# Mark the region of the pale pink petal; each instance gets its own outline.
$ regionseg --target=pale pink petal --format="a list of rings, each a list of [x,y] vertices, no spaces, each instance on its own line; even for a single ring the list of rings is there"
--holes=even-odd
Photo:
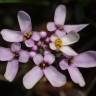
[[[65,32],[69,33],[70,32],[78,32],[85,28],[85,27],[89,25],[87,24],[80,24],[78,25],[64,25],[64,28]]]
[[[71,48],[72,47],[67,46],[64,46],[60,48],[60,51],[64,53],[65,55],[74,56],[78,54]]]
[[[48,22],[47,25],[47,30],[50,31],[55,31],[56,30],[56,26],[55,26],[54,22]]]
[[[55,12],[54,19],[55,24],[58,25],[64,25],[66,16],[66,7],[64,5],[60,5],[56,8]]]
[[[30,55],[28,54],[30,53],[24,50],[21,50],[19,53],[19,62],[26,63],[28,62],[29,58]]]
[[[47,36],[47,32],[43,31],[41,31],[40,34],[41,37],[43,38]]]
[[[32,51],[29,53],[31,55],[29,56],[33,58],[36,54],[36,52]]]
[[[32,37],[33,40],[35,41],[39,41],[40,39],[40,33],[38,32],[33,32]]]
[[[31,39],[29,39],[25,41],[25,45],[28,47],[33,47],[34,45],[34,41]]]
[[[17,73],[19,68],[18,64],[18,60],[13,60],[9,62],[8,62],[5,73],[4,72],[4,76],[8,81],[12,82],[16,76]]]
[[[50,40],[54,42],[58,37],[55,35],[51,35]]]
[[[56,87],[60,87],[64,85],[65,85],[66,81],[66,78],[63,74],[58,71],[57,70],[55,67],[51,66],[48,67],[43,70],[43,71],[45,75],[48,80],[52,85],[52,86]]]
[[[64,31],[56,30],[55,34],[60,38],[64,37],[66,34]]]
[[[40,54],[36,54],[33,58],[34,63],[37,65],[38,65],[43,62],[43,56]]]
[[[56,50],[58,48],[56,48],[54,43],[50,43],[49,45],[52,50]]]
[[[85,52],[84,52],[74,57],[73,62],[76,66],[85,68],[96,67],[96,52],[94,51],[87,51]]]
[[[9,48],[0,47],[0,60],[3,61],[7,61],[13,59],[14,55],[13,54]]]
[[[15,31],[7,29],[3,29],[2,31],[1,29],[1,34],[4,40],[10,42],[19,42],[23,41],[23,35],[19,32],[21,31]]]
[[[30,16],[25,12],[23,11],[19,11],[17,16],[18,18],[19,25],[22,32],[28,32],[32,31],[32,27],[31,20]]]
[[[27,73],[26,73],[23,79],[23,84],[26,89],[32,89],[30,88],[34,87],[35,84],[42,78],[43,74],[42,69],[41,71],[40,67],[37,66],[33,68]]]
[[[60,68],[63,70],[64,70],[68,69],[69,65],[68,64],[65,60],[61,60],[59,64]]]
[[[71,32],[69,33],[63,37],[62,36],[62,40],[64,44],[64,45],[68,45],[76,43],[80,38],[79,34],[74,32]]]
[[[17,52],[21,50],[21,44],[19,43],[12,43],[11,48],[12,52]]]
[[[85,82],[83,77],[78,68],[73,67],[69,67],[68,70],[70,75],[73,82],[78,84],[82,87],[85,86]]]
[[[52,64],[55,60],[55,56],[53,54],[49,53],[48,53],[46,55],[45,53],[44,60],[44,61],[48,63],[48,64]]]

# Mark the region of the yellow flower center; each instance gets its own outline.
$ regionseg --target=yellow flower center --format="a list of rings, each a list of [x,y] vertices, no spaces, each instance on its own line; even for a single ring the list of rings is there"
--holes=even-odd
[[[60,48],[62,47],[63,43],[61,39],[57,38],[55,41],[55,47],[59,49]]]
[[[23,41],[30,39],[32,35],[32,32],[27,32],[25,33],[24,34],[23,40],[25,40]]]

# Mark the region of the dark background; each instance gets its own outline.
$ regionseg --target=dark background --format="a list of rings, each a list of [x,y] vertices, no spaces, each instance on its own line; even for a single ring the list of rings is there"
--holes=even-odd
[[[32,24],[33,30],[42,30],[46,29],[46,23],[49,21],[53,21],[54,13],[56,6],[60,5],[58,4],[62,4],[66,5],[67,9],[67,15],[65,24],[81,24],[85,23],[89,24],[89,26],[79,32],[81,38],[80,38],[79,42],[78,42],[71,46],[73,47],[71,48],[75,49],[78,53],[90,50],[96,50],[96,0],[21,0],[0,0],[0,30],[8,28],[8,29],[19,30],[19,25],[17,19],[17,13],[19,10],[23,10],[25,11],[31,16],[32,20]],[[96,96],[96,68],[86,69],[80,69],[80,70],[82,73],[86,82],[86,86],[84,88],[80,88],[78,85],[74,84],[71,82],[73,84],[68,83],[64,88],[54,88],[50,86],[47,86],[46,82],[43,87],[39,83],[37,86],[30,90],[27,90],[23,87],[22,80],[23,75],[28,71],[31,67],[23,65],[19,68],[21,69],[20,74],[18,71],[18,75],[16,78],[12,83],[8,83],[3,77],[2,79],[2,75],[4,72],[6,64],[6,62],[1,62],[0,69],[1,75],[0,80],[1,78],[0,85],[0,96],[6,96],[4,95],[11,96],[54,96],[65,96],[64,94],[65,92],[66,96]],[[3,41],[2,37],[0,35],[0,46],[2,46],[6,47],[10,46],[10,43]],[[70,81],[70,77],[67,78],[69,78],[68,80]],[[66,73],[68,76],[70,75]],[[23,69],[26,68],[26,70]],[[12,3],[15,2],[17,3]]]

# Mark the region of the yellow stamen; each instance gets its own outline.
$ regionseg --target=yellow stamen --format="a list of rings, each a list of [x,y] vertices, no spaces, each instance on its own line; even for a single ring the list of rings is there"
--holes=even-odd
[[[27,32],[25,33],[24,34],[24,35],[23,39],[24,41],[31,38],[32,34],[32,32]]]
[[[55,47],[59,49],[60,48],[62,47],[63,43],[61,39],[57,38],[55,41]]]

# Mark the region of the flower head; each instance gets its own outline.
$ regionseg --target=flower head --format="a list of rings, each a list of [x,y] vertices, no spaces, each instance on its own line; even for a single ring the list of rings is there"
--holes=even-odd
[[[19,43],[13,43],[11,46],[11,48],[8,48],[0,47],[0,61],[8,61],[5,73],[4,74],[5,78],[9,81],[11,82],[11,80],[12,82],[15,77],[18,71],[19,65],[18,67],[19,62],[24,63],[28,62],[29,58],[29,52],[26,51],[21,49],[21,44]]]
[[[29,15],[25,12],[23,11],[19,11],[17,16],[20,27],[21,30],[19,31],[15,31],[7,29],[5,29],[1,30],[1,34],[4,40],[10,42],[19,42],[24,41],[27,47],[32,47],[32,46],[31,42],[35,41],[39,41],[40,39],[40,33],[38,32],[33,32],[32,29],[31,19]]]
[[[82,75],[77,67],[86,68],[96,67],[96,52],[94,51],[88,51],[84,52],[70,58],[65,59],[61,60],[61,63],[60,61],[59,65],[62,70],[66,70],[67,69],[71,77],[72,81],[78,84],[82,87],[86,84],[85,83],[84,79]]]
[[[58,50],[62,52],[67,55],[74,55],[72,54],[76,55],[77,54],[74,50],[73,52],[73,48],[72,50],[68,45],[72,44],[78,41],[80,37],[79,36],[77,33],[73,32],[70,32],[72,33],[67,33],[69,34],[65,35],[62,33],[61,33],[57,36],[58,35],[54,34],[50,37],[50,41],[51,41],[49,44],[50,48],[53,50],[57,50],[58,52]]]
[[[52,32],[55,31],[57,35],[59,30],[60,33],[61,32],[67,33],[72,32],[78,32],[87,26],[89,24],[85,24],[73,25],[64,25],[66,16],[66,7],[64,5],[60,5],[56,8],[54,18],[54,22],[48,22],[47,27],[48,31]]]
[[[55,58],[53,54],[49,52],[45,52],[43,57],[41,54],[36,54],[33,58],[33,60],[36,65],[34,68],[33,68],[27,73],[26,74],[23,79],[23,83],[25,87],[25,88],[30,89],[42,78],[43,74],[45,75],[48,80],[52,85],[52,86],[56,87],[60,87],[64,85],[66,82],[66,77],[58,71],[57,70],[56,68],[52,66],[53,61],[54,63]]]

